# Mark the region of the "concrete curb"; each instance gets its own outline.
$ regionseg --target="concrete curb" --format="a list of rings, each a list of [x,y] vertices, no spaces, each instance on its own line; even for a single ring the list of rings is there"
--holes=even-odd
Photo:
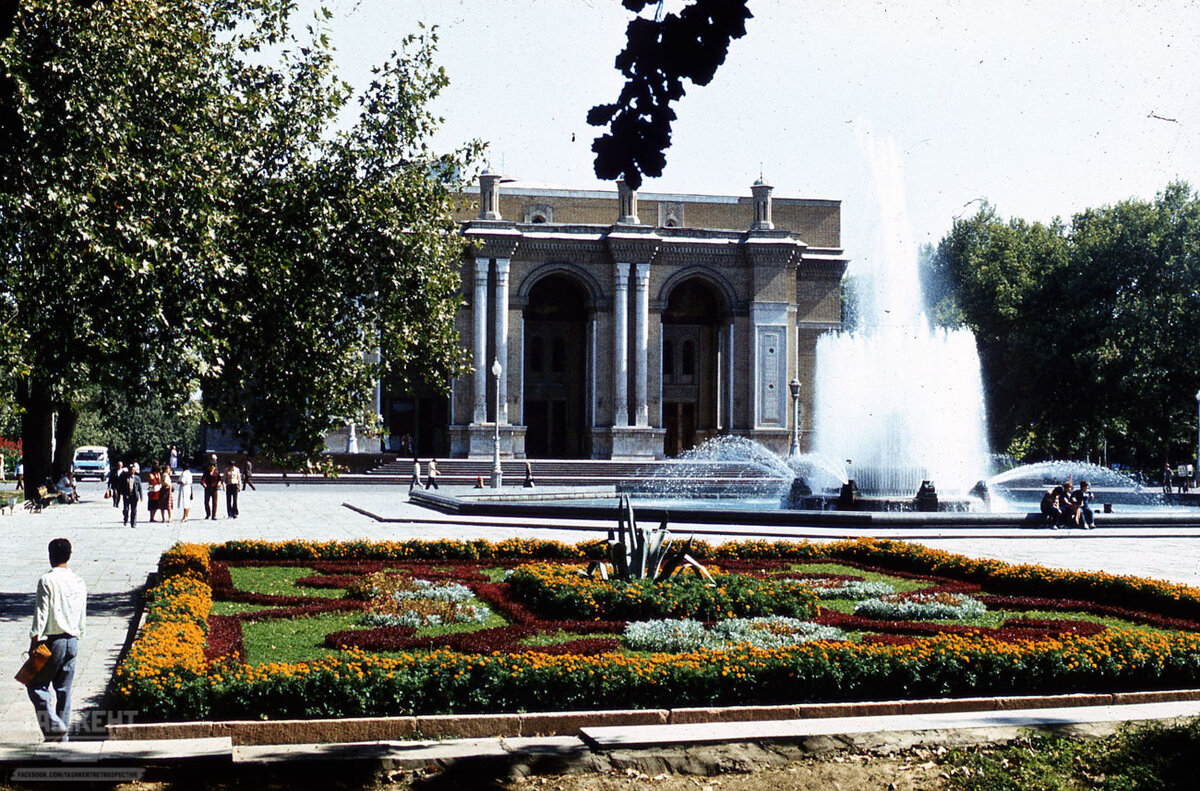
[[[1108,735],[1128,721],[1179,721],[1200,714],[1197,691],[1174,691],[1193,693],[1188,700],[1167,703],[1156,701],[1118,705],[1071,705],[1041,708],[885,716],[823,717],[738,721],[719,723],[598,726],[587,728],[578,736],[518,737],[479,737],[449,740],[367,740],[355,742],[237,745],[229,735],[170,740],[115,740],[66,744],[0,745],[0,764],[79,765],[123,762],[175,767],[178,772],[204,761],[246,766],[343,760],[373,763],[390,768],[426,769],[433,765],[468,776],[508,777],[633,769],[641,772],[704,775],[748,771],[817,754],[848,750],[891,753],[919,746],[953,746],[1005,742],[1028,735],[1031,730],[1047,730],[1063,736],[1088,737]],[[1056,696],[1059,703],[1077,703],[1085,698],[1118,697],[1102,696]],[[755,707],[737,712],[759,715],[774,707]],[[1029,702],[1049,702],[1050,698],[1030,699]],[[1019,699],[1011,698],[1004,701],[1014,706]],[[1172,693],[1148,693],[1145,698]],[[982,704],[1000,699],[976,699]]]
[[[725,506],[718,508],[643,505],[637,508],[638,517],[650,521],[666,519],[673,524],[731,524],[754,526],[889,529],[901,528],[921,530],[1007,528],[1051,535],[1085,534],[1090,531],[1072,530],[1051,531],[1038,513],[944,513],[788,510],[775,511],[757,510]],[[615,520],[615,509],[610,505],[571,505],[553,501],[526,502],[513,499],[479,500],[453,494],[420,490],[409,493],[409,502],[429,509],[458,517],[534,517],[552,519]],[[1200,527],[1200,513],[1122,513],[1096,514],[1096,527],[1127,527],[1150,528],[1175,527]]]
[[[766,722],[792,720],[958,714],[1117,706],[1200,701],[1200,689],[1140,692],[968,698],[759,706],[711,707],[499,714],[451,715],[300,720],[214,721],[108,725],[108,739],[140,741],[229,737],[235,746],[339,743],[462,738],[511,738],[577,736],[586,728]]]

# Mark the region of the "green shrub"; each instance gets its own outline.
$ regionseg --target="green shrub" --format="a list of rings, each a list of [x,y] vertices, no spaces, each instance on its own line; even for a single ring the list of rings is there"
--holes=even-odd
[[[714,576],[715,585],[696,577],[676,577],[658,583],[648,579],[620,580],[597,580],[580,575],[575,569],[562,565],[531,564],[516,569],[508,580],[514,594],[545,617],[590,620],[648,620],[660,618],[690,618],[707,621],[738,617],[782,615],[803,619],[814,617],[817,611],[817,596],[799,581],[753,577],[735,574]]]

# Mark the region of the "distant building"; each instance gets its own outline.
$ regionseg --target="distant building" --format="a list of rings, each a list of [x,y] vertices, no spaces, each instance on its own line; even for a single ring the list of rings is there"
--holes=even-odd
[[[619,182],[617,192],[569,190],[512,182],[486,172],[480,179],[477,215],[461,217],[463,235],[477,244],[461,270],[465,303],[455,323],[475,371],[455,380],[450,398],[420,392],[384,393],[381,404],[390,450],[399,450],[401,437],[409,434],[421,456],[489,457],[498,416],[502,453],[505,457],[650,459],[677,455],[720,433],[745,436],[785,452],[791,435],[790,379],[799,378],[806,419],[811,413],[816,338],[841,326],[840,286],[847,262],[840,244],[840,201],[775,197],[761,179],[751,187],[751,197],[638,194]],[[490,373],[494,359],[504,368],[498,382]]]

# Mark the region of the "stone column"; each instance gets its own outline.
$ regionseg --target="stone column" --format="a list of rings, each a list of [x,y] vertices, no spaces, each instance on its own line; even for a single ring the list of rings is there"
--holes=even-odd
[[[489,364],[486,358],[487,354],[487,311],[489,258],[480,257],[475,259],[474,298],[473,302],[474,344],[473,348],[474,386],[473,424],[481,424],[486,422],[487,403],[487,380]]]
[[[496,415],[496,421],[502,424],[509,424],[508,413],[507,382],[510,375],[511,362],[508,355],[509,303],[509,258],[496,258],[495,298],[494,347],[496,351],[496,357],[501,363],[504,371],[497,381],[498,392],[499,414]]]
[[[614,283],[615,290],[613,306],[614,316],[613,390],[613,426],[628,426],[628,393],[627,389],[628,375],[628,265],[618,262],[615,266]]]
[[[727,359],[726,364],[726,385],[725,390],[726,400],[725,404],[726,418],[725,431],[731,431],[734,426],[734,407],[735,359],[735,323],[731,320],[727,327],[726,338]]]
[[[648,379],[648,340],[649,306],[648,291],[649,263],[635,263],[635,377],[634,382],[635,426],[648,426],[648,408],[647,401]]]

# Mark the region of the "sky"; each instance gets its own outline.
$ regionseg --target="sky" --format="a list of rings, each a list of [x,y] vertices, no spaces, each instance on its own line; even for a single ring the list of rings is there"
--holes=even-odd
[[[1178,178],[1200,187],[1200,1],[1008,0],[997,2],[942,0],[751,0],[747,36],[732,42],[728,59],[708,86],[686,84],[663,177],[645,180],[641,191],[746,195],[760,172],[778,196],[841,199],[843,244],[850,259],[878,255],[879,205],[868,152],[885,140],[900,174],[914,241],[935,243],[985,198],[1004,216],[1044,221],[1135,197],[1149,200]],[[366,85],[371,64],[382,61],[418,23],[438,26],[439,57],[451,83],[433,107],[446,120],[434,144],[446,150],[474,137],[488,142],[490,166],[510,178],[580,188],[614,188],[595,179],[591,141],[601,131],[585,123],[589,107],[616,99],[623,81],[613,65],[631,15],[617,0],[327,0],[340,75],[354,86]],[[667,0],[665,11],[678,10],[683,0]],[[301,0],[305,18],[317,4]]]

